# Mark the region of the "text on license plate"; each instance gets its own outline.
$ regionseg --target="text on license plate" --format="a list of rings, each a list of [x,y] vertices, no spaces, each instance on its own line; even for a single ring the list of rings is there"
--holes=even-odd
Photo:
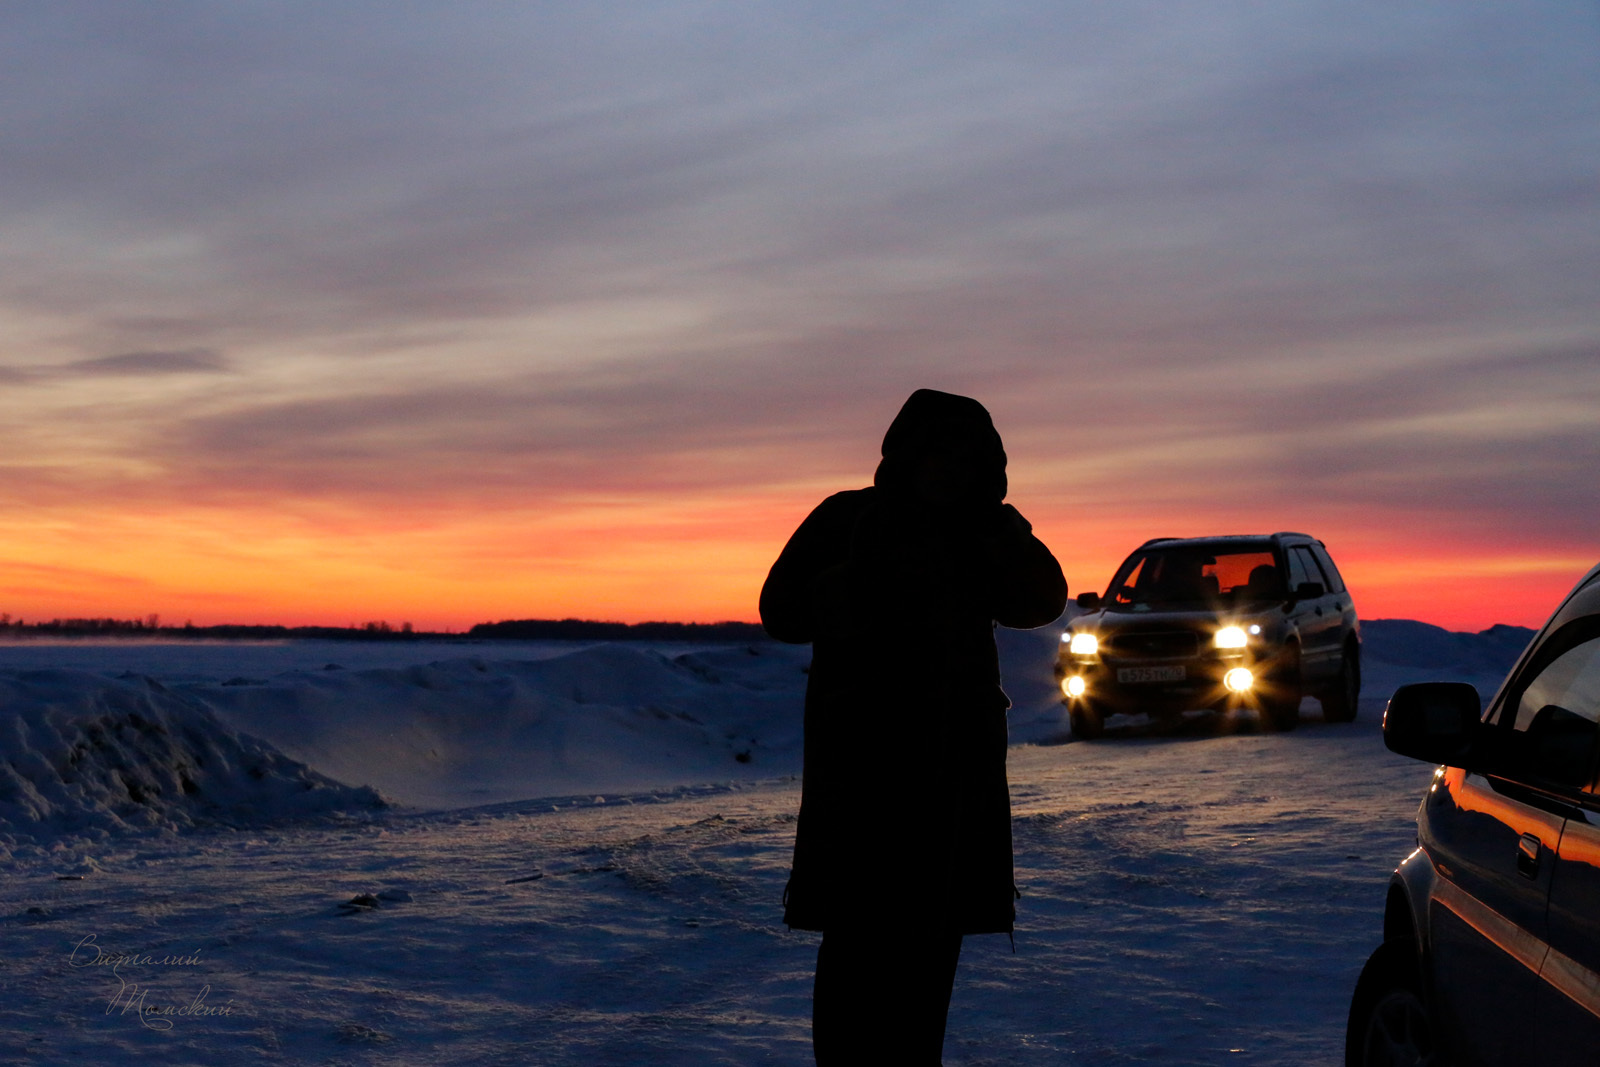
[[[1181,681],[1186,679],[1186,668],[1182,665],[1174,666],[1144,667],[1129,667],[1119,668],[1117,672],[1118,682],[1126,684]]]

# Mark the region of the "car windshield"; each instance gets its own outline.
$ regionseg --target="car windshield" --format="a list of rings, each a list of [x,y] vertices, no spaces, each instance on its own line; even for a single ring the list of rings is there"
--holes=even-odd
[[[1270,546],[1186,546],[1154,547],[1134,554],[1117,573],[1105,598],[1110,608],[1128,610],[1149,610],[1154,607],[1234,606],[1283,600],[1284,585]]]

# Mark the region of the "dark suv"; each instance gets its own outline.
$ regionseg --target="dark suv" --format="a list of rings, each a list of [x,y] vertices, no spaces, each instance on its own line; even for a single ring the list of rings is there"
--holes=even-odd
[[[1600,566],[1582,580],[1529,645],[1483,715],[1478,692],[1464,683],[1437,682],[1405,686],[1395,692],[1384,715],[1383,735],[1390,750],[1441,765],[1416,817],[1419,845],[1391,877],[1383,919],[1383,943],[1368,961],[1355,988],[1347,1030],[1346,1063],[1352,1067],[1404,1064],[1579,1066],[1600,1063],[1600,695]]]
[[[1075,736],[1099,737],[1107,714],[1142,712],[1169,717],[1196,708],[1254,707],[1267,727],[1293,728],[1303,695],[1317,695],[1330,722],[1354,719],[1360,690],[1360,633],[1352,598],[1323,543],[1305,534],[1282,532],[1269,535],[1154,539],[1143,544],[1121,564],[1104,596],[1090,592],[1076,598],[1087,613],[1073,620],[1061,638],[1056,670]]]

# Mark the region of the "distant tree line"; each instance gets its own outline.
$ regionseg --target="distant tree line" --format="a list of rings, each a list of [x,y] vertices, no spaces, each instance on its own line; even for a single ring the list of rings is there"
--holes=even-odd
[[[513,620],[475,624],[467,633],[472,638],[529,640],[635,640],[746,641],[763,639],[766,635],[759,624],[732,621],[712,623],[646,622],[635,624],[574,619],[558,620]]]
[[[190,621],[180,625],[161,625],[159,614],[136,619],[97,618],[57,618],[32,622],[0,612],[0,637],[98,637],[228,639],[265,640],[295,638],[311,638],[367,640],[441,638],[460,635],[419,633],[409,621],[396,627],[386,621],[372,621],[345,627],[232,624],[197,626]]]
[[[0,633],[87,636],[110,635],[147,635],[162,632],[159,615],[152,614],[144,618],[129,619],[101,618],[58,618],[30,623],[21,618],[13,619],[9,613],[0,613]]]
[[[396,626],[386,621],[371,621],[346,627],[237,624],[198,626],[189,621],[181,625],[162,625],[159,614],[133,619],[99,618],[58,618],[31,622],[0,612],[0,639],[37,637],[229,640],[272,640],[305,639],[384,641],[490,639],[513,640],[593,640],[749,641],[763,639],[764,633],[758,624],[737,622],[700,623],[648,622],[635,624],[574,619],[550,620],[510,620],[476,624],[466,633],[417,631],[409,621]]]

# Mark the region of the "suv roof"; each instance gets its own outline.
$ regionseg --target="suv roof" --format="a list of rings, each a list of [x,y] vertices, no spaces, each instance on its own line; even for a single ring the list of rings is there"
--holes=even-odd
[[[1320,543],[1317,539],[1303,533],[1290,531],[1280,531],[1270,534],[1245,535],[1235,534],[1186,538],[1170,537],[1160,537],[1149,539],[1138,547],[1142,550],[1160,544],[1182,544],[1186,543],[1201,544],[1242,543],[1270,541],[1288,542],[1293,541],[1302,541],[1306,543]]]

